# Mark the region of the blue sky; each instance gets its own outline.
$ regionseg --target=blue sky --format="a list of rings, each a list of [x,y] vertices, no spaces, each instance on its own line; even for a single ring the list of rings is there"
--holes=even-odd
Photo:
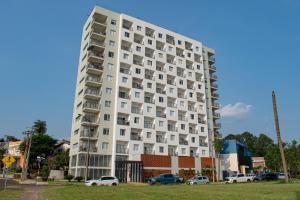
[[[201,41],[216,50],[216,54],[219,82],[220,103],[224,107],[221,112],[223,117],[221,130],[224,135],[231,133],[239,133],[243,131],[250,131],[256,134],[265,133],[275,139],[274,123],[271,100],[271,90],[276,89],[280,121],[283,139],[289,141],[293,139],[300,141],[299,120],[300,106],[299,108],[300,96],[299,91],[300,81],[298,77],[300,73],[300,14],[300,1],[293,0],[261,1],[257,0],[247,1],[198,0],[190,1],[175,0],[169,1],[153,0],[149,1],[133,0],[116,0],[94,1],[83,0],[22,1],[9,0],[11,1],[0,1],[0,68],[1,72],[0,87],[0,137],[6,134],[22,137],[22,132],[36,120],[40,119],[48,121],[48,133],[58,138],[66,138],[70,137],[71,122],[76,75],[82,26],[91,10],[96,5],[131,15]]]

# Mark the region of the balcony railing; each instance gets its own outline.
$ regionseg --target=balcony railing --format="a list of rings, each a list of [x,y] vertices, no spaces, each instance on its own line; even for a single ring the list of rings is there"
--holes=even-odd
[[[117,124],[120,125],[125,125],[129,126],[130,124],[130,122],[122,119],[117,119]]]
[[[103,59],[104,57],[105,56],[101,53],[91,51],[89,52],[88,53],[88,57],[94,57]]]
[[[167,94],[165,93],[167,92],[162,89],[157,88],[156,91],[158,93],[163,94]]]
[[[220,113],[213,113],[213,116],[217,118],[220,118]]]
[[[155,79],[153,75],[145,74],[145,78],[150,80],[154,80]]]
[[[90,40],[90,45],[94,45],[98,46],[105,47],[105,44],[106,43],[95,40]]]
[[[83,104],[83,108],[96,109],[100,108],[99,107],[99,104],[97,103],[86,102]]]
[[[178,128],[173,126],[168,126],[168,131],[177,132],[178,130]]]
[[[167,84],[173,85],[177,85],[175,83],[175,81],[171,80],[167,80]]]
[[[209,65],[209,68],[212,70],[216,71],[216,67],[212,65]]]
[[[219,94],[213,93],[210,95],[215,98],[219,98]]]
[[[143,62],[138,61],[134,60],[133,59],[133,63],[136,65],[143,66]]]
[[[102,70],[104,69],[102,65],[96,64],[90,64],[92,63],[88,64],[87,68],[93,69]]]
[[[101,31],[94,29],[92,29],[92,33],[95,34],[102,35],[100,36],[105,36],[106,34],[106,32]]]
[[[162,137],[156,137],[156,142],[159,143],[167,143],[167,139]]]
[[[197,98],[197,101],[203,103],[205,103],[205,100],[202,98]]]
[[[85,137],[89,138],[87,137],[93,138],[97,138],[98,137],[98,133],[94,132],[89,133],[88,131],[81,131],[80,133],[80,137]]]
[[[129,95],[127,93],[119,92],[119,96],[120,98],[129,99]]]
[[[87,89],[85,90],[85,94],[99,96],[100,94],[99,90]]]
[[[180,145],[188,145],[188,141],[184,140],[185,139],[180,139],[179,142]]]
[[[161,114],[157,113],[156,116],[156,117],[165,118],[166,118],[166,114]]]
[[[131,74],[131,71],[128,69],[126,69],[120,68],[120,72],[126,74]]]
[[[152,99],[148,98],[144,98],[144,102],[154,104],[156,102]]]
[[[140,109],[136,109],[132,108],[131,111],[132,113],[139,114],[143,114],[143,111]]]
[[[217,80],[218,77],[216,76],[218,75],[212,74],[211,77],[211,79]]]
[[[218,103],[212,103],[212,106],[216,108],[220,108],[220,104]]]
[[[206,121],[202,119],[198,119],[198,123],[202,124],[206,124]]]
[[[118,147],[118,144],[116,148],[116,153],[121,154],[128,154],[129,151],[128,150],[126,147]]]
[[[143,88],[142,84],[136,83],[132,83],[132,87],[138,89],[143,89]]]
[[[155,154],[155,151],[151,149],[153,148],[146,148],[148,147],[144,148],[144,154],[153,155]]]
[[[88,147],[86,146],[80,146],[79,149],[79,151],[83,152],[87,152],[88,151]],[[89,153],[90,152],[97,152],[97,147],[90,147]]]
[[[215,58],[211,56],[209,56],[208,59],[208,61],[215,62]]]
[[[144,123],[144,128],[155,129],[155,125],[152,123]]]
[[[87,76],[86,79],[86,81],[97,82],[98,83],[102,83],[102,79],[98,77]]]
[[[220,129],[221,128],[221,124],[220,123],[216,123],[215,122],[214,127]]]
[[[130,137],[131,140],[140,141],[142,141],[142,136],[136,134],[132,134]]]
[[[199,145],[199,146],[203,147],[207,147],[208,145],[209,144],[205,142],[201,142],[200,140]]]
[[[168,103],[167,106],[172,108],[176,108],[176,104],[174,103]]]

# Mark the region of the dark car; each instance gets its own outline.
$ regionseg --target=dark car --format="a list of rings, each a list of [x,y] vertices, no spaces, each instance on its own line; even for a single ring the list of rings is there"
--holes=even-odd
[[[150,184],[154,184],[158,183],[165,184],[177,183],[181,183],[183,182],[183,178],[173,174],[161,174],[161,175],[148,179],[148,183]]]
[[[271,181],[278,180],[278,175],[274,173],[263,173],[265,174],[260,174],[256,175],[254,179],[252,180],[255,181]]]

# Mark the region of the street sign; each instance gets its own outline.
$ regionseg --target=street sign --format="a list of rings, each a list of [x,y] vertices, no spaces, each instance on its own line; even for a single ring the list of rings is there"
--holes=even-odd
[[[2,160],[2,161],[7,168],[13,163],[16,161],[11,155],[7,154]]]

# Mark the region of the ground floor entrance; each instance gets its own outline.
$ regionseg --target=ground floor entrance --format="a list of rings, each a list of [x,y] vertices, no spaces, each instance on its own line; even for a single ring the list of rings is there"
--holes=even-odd
[[[123,183],[136,182],[143,182],[144,180],[144,168],[143,161],[115,161],[115,175],[119,180],[119,181]]]

